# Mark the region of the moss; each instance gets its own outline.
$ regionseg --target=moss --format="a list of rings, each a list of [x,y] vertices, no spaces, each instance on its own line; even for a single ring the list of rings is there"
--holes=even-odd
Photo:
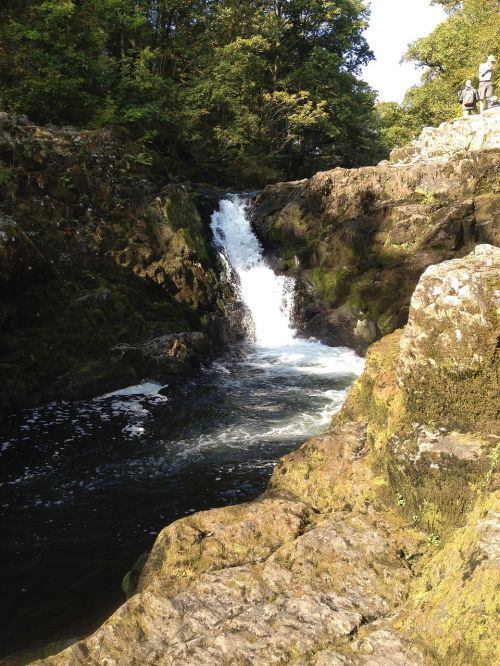
[[[432,422],[447,426],[465,430],[472,428],[482,432],[498,431],[500,420],[500,403],[497,398],[500,393],[499,375],[500,371],[500,356],[494,364],[479,370],[462,372],[458,374],[443,367],[434,372],[430,372],[419,376],[418,381],[412,377],[407,380],[406,401],[406,410],[417,420],[423,422]]]
[[[374,449],[378,451],[385,451],[387,443],[394,433],[411,429],[411,424],[404,405],[403,394],[397,382],[396,373],[399,356],[399,347],[402,331],[396,331],[373,345],[368,350],[364,372],[351,389],[344,405],[335,419],[342,422],[367,420],[367,432]]]
[[[205,267],[213,267],[213,251],[211,245],[203,235],[193,235],[192,231],[188,228],[184,228],[183,232],[186,243],[189,248],[193,250],[202,262]]]
[[[4,187],[10,183],[13,179],[14,175],[14,171],[11,167],[7,166],[0,162],[0,187]]]
[[[429,552],[412,587],[404,616],[398,624],[416,638],[423,639],[425,650],[430,663],[441,665],[462,666],[469,664],[484,666],[500,662],[500,645],[498,641],[497,623],[500,612],[500,594],[497,568],[494,559],[490,562],[484,548],[489,539],[487,526],[493,512],[500,510],[500,499],[497,492],[481,496],[474,510],[469,516],[466,525],[454,532],[442,549]]]
[[[408,440],[402,445],[398,441],[398,452],[390,448],[386,456],[386,473],[389,483],[384,499],[388,502],[398,503],[401,512],[408,521],[429,535],[433,535],[441,540],[446,539],[453,530],[464,524],[468,513],[474,505],[480,480],[486,469],[486,462],[484,458],[477,461],[460,460],[454,456],[439,454],[420,454],[408,449]]]
[[[335,271],[328,271],[318,268],[313,269],[311,276],[312,285],[323,301],[333,306],[343,299],[349,290],[349,279],[351,274],[348,269],[343,269]]]

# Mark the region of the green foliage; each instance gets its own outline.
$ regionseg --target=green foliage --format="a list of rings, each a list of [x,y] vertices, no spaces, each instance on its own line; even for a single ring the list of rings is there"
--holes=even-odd
[[[243,3],[231,0],[2,0],[0,7],[0,100],[5,110],[27,114],[33,121],[96,127],[120,123],[154,144],[156,149],[188,164],[191,176],[201,179],[230,182],[260,182],[274,178],[306,175],[319,168],[372,162],[377,131],[372,118],[374,95],[357,77],[361,67],[372,57],[363,35],[368,17],[363,0],[253,0]]]
[[[0,162],[0,187],[6,186],[12,181],[13,177],[13,171],[11,167],[6,166]]]
[[[418,40],[411,45],[404,59],[425,68],[421,84],[409,89],[402,104],[379,109],[381,116],[382,135],[388,147],[401,146],[417,136],[424,126],[435,126],[459,116],[461,112],[456,93],[463,87],[466,80],[470,79],[478,86],[478,66],[491,54],[498,55],[498,45],[500,41],[500,16],[498,0],[436,0],[434,4],[442,5],[449,15],[429,36]],[[497,67],[496,77],[497,89],[500,84],[500,67]]]
[[[381,149],[387,154],[394,148],[403,146],[407,144],[415,137],[419,130],[418,122],[412,122],[411,114],[401,105],[395,102],[380,102],[376,104],[374,120],[380,139]]]
[[[153,157],[149,154],[142,152],[135,155],[125,155],[126,158],[135,164],[143,166],[151,166],[153,163]]]

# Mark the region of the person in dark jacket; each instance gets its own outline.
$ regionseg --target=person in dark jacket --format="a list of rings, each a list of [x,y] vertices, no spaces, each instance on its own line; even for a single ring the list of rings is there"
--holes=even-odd
[[[479,100],[479,96],[477,90],[473,86],[471,80],[467,80],[463,89],[459,93],[458,101],[462,104],[463,114],[464,117],[468,117],[475,111],[477,102]]]

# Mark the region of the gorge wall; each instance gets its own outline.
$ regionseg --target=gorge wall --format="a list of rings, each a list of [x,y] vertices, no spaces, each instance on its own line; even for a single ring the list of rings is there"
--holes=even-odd
[[[1,113],[0,118],[0,376],[0,412],[60,397],[83,397],[129,385],[151,374],[184,372],[210,354],[210,348],[224,337],[223,309],[230,306],[232,295],[218,280],[216,259],[210,244],[210,235],[185,186],[173,182],[160,156],[122,130],[85,131],[32,126],[26,118]]]
[[[412,147],[393,152],[390,162],[355,170],[339,169],[318,173],[309,180],[268,186],[257,198],[254,214],[255,229],[276,269],[296,277],[299,283],[298,317],[301,331],[330,344],[345,344],[364,352],[371,343],[406,323],[410,298],[420,276],[429,265],[466,254],[479,242],[500,245],[500,112],[493,110],[484,117],[477,116],[444,124],[439,128],[427,128]]]
[[[500,502],[498,470],[500,431],[499,377],[500,305],[500,248],[480,244],[471,255],[427,268],[412,298],[408,326],[384,338],[369,349],[365,372],[353,387],[344,406],[324,435],[312,439],[277,464],[266,493],[253,503],[204,512],[180,520],[162,530],[145,565],[128,578],[130,599],[94,634],[52,657],[35,662],[38,666],[204,664],[353,666],[490,665],[500,659],[497,639]],[[439,308],[428,305],[438,297]]]

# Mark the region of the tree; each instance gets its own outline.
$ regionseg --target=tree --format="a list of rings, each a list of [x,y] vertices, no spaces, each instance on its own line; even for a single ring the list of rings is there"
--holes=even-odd
[[[437,125],[444,121],[449,121],[461,113],[457,98],[457,91],[462,88],[468,78],[478,83],[478,66],[488,55],[497,53],[500,36],[500,16],[498,0],[436,0],[434,4],[441,4],[448,13],[447,19],[442,23],[427,37],[418,40],[410,46],[404,59],[426,68],[420,85],[410,88],[405,97],[398,119],[400,130],[400,141],[405,140],[408,135],[415,137],[425,125]],[[497,81],[500,80],[497,70]]]
[[[317,168],[367,163],[372,158],[374,135],[371,119],[375,95],[359,79],[360,69],[372,56],[363,35],[368,16],[363,0],[204,0],[3,0],[0,10],[0,99],[5,109],[28,114],[35,121],[96,127],[115,122],[129,127],[137,136],[153,141],[158,150],[180,157],[194,178],[230,182],[234,180],[255,182],[271,179],[308,175]]]

